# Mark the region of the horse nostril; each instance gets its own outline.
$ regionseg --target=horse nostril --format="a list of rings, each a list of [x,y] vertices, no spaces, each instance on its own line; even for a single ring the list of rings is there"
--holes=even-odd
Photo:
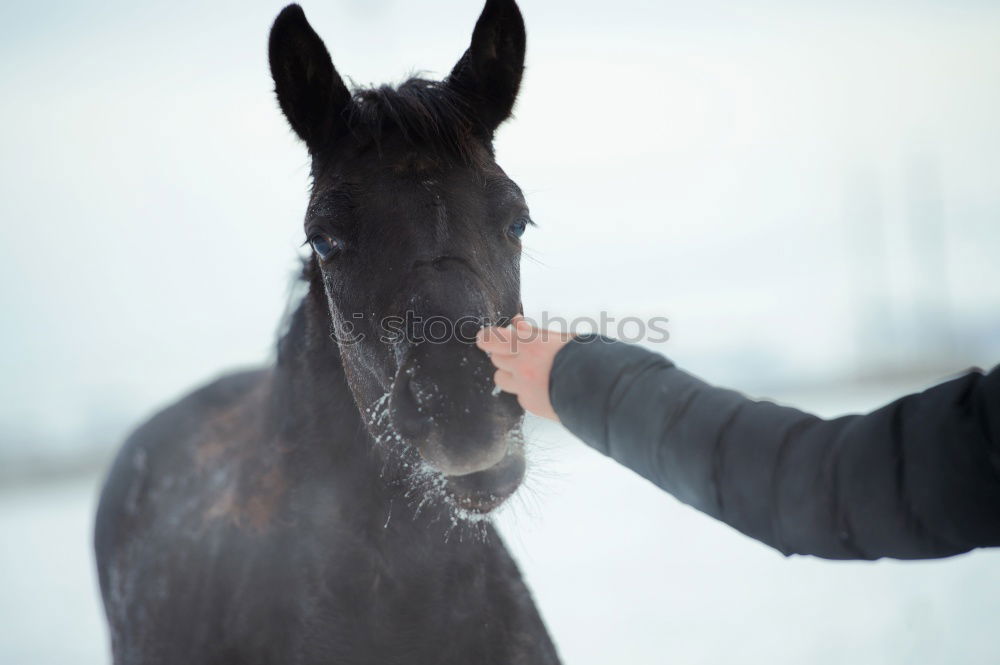
[[[407,383],[407,387],[412,398],[418,409],[421,413],[432,410],[441,399],[441,391],[439,386],[433,381],[424,379],[417,377],[410,377]]]
[[[406,437],[418,437],[425,433],[430,421],[430,415],[426,402],[421,399],[424,394],[408,374],[404,374],[398,377],[390,399],[390,407],[393,414],[397,429]]]

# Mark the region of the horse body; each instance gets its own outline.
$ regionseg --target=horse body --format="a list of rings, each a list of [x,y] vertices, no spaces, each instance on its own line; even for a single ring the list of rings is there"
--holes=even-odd
[[[130,437],[114,464],[99,507],[96,539],[102,592],[107,606],[115,663],[262,663],[557,663],[555,651],[516,566],[490,523],[456,524],[449,506],[414,503],[407,487],[382,476],[381,462],[365,446],[368,436],[332,347],[326,344],[330,357],[320,363],[280,362],[276,368],[229,375],[199,390],[153,417]],[[307,297],[297,317],[315,316],[316,299]],[[297,395],[322,395],[322,406],[316,399],[297,402]],[[323,407],[336,411],[320,421],[314,415]]]
[[[349,92],[299,6],[283,9],[272,29],[268,55],[281,109],[311,154],[313,182],[303,230],[314,251],[303,270],[309,288],[280,342],[275,366],[228,376],[191,394],[141,426],[120,451],[102,492],[95,532],[97,563],[116,664],[496,663],[556,663],[557,655],[518,571],[487,516],[517,488],[524,474],[523,411],[512,396],[493,392],[492,366],[470,341],[469,332],[520,312],[520,237],[530,223],[522,193],[493,160],[492,133],[511,112],[523,71],[524,26],[514,0],[487,0],[468,49],[444,83],[412,79],[399,86]],[[447,339],[431,339],[415,320],[452,323]]]

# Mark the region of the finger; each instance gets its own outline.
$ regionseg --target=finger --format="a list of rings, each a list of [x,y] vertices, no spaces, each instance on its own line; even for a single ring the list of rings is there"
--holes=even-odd
[[[494,341],[499,340],[509,340],[512,336],[512,331],[506,326],[482,326],[477,332],[477,338],[485,340],[490,340]]]
[[[515,394],[515,383],[513,374],[504,370],[497,370],[494,375],[494,383],[502,391]]]
[[[515,348],[513,342],[513,335],[511,331],[506,329],[494,327],[480,329],[477,333],[476,346],[487,353],[496,354],[511,354],[515,352]]]
[[[496,368],[504,370],[512,374],[514,374],[520,358],[517,354],[490,354],[489,359]]]
[[[519,316],[512,321],[512,326],[515,332],[515,341],[527,345],[526,349],[535,342],[546,342],[554,333],[548,329],[536,327],[531,321]]]
[[[481,350],[491,355],[512,355],[516,353],[515,346],[511,340],[507,339],[498,339],[491,333],[482,337],[477,337],[476,346]]]

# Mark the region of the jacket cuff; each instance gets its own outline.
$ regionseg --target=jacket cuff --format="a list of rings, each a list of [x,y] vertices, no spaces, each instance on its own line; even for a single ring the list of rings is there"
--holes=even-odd
[[[608,423],[613,409],[616,394],[621,394],[622,381],[636,375],[636,371],[652,362],[666,366],[673,366],[664,357],[642,348],[595,334],[576,336],[562,348],[555,357],[549,379],[550,401],[561,423],[575,435],[605,455],[609,454]]]

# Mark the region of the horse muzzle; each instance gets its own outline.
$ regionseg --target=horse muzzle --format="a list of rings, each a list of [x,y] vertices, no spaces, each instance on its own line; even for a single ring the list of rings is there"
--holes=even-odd
[[[493,368],[485,354],[470,344],[451,341],[439,344],[426,342],[413,346],[404,357],[397,371],[389,403],[389,411],[395,431],[408,443],[416,448],[427,463],[447,476],[459,477],[484,472],[507,460],[513,454],[520,454],[520,443],[515,435],[524,413],[512,395],[495,391],[492,378]]]

